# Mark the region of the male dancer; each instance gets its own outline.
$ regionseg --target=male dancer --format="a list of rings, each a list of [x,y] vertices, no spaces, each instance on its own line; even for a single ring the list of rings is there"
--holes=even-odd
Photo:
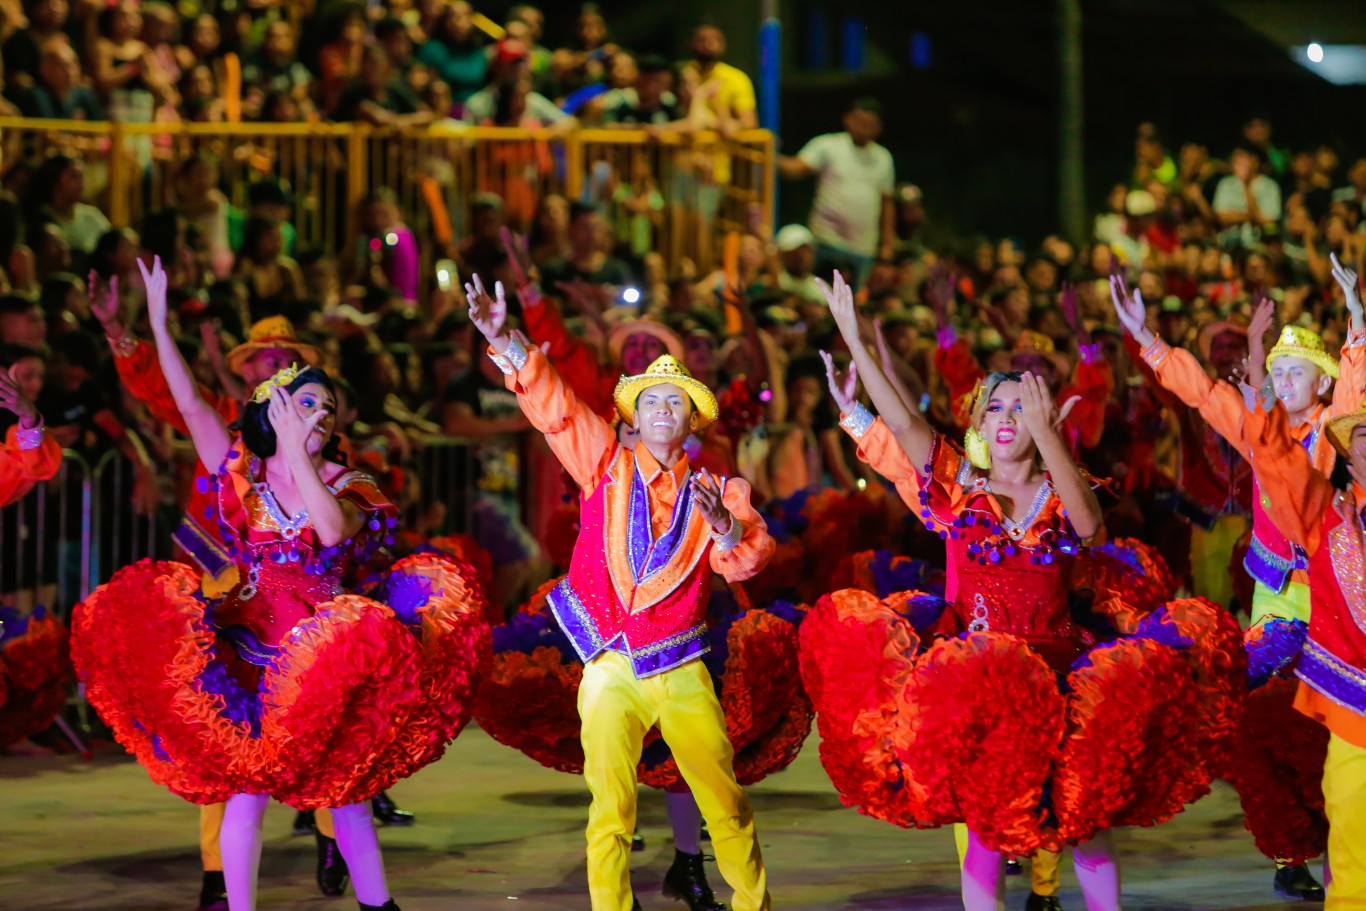
[[[1274,304],[1263,300],[1249,328],[1249,381],[1258,389],[1269,371],[1273,392],[1288,414],[1287,428],[1318,469],[1330,474],[1335,453],[1322,431],[1334,416],[1355,411],[1366,391],[1366,327],[1355,274],[1345,269],[1333,258],[1334,276],[1343,291],[1350,317],[1350,332],[1339,363],[1331,360],[1317,334],[1296,326],[1285,327],[1276,345],[1263,359],[1263,337],[1271,327]],[[1210,378],[1191,352],[1170,346],[1146,327],[1147,313],[1140,293],[1130,295],[1120,276],[1111,277],[1112,298],[1121,324],[1142,348],[1142,356],[1161,384],[1201,414],[1214,429],[1246,459],[1251,449],[1243,393],[1230,382]],[[1274,499],[1254,478],[1252,543],[1244,564],[1256,583],[1252,606],[1252,626],[1276,618],[1308,623],[1311,619],[1306,552],[1279,530],[1266,514]],[[1318,900],[1324,890],[1304,865],[1278,866],[1273,889],[1286,898]],[[1319,401],[1342,373],[1330,407]]]
[[[613,397],[621,419],[640,433],[634,449],[622,448],[612,427],[575,396],[538,348],[525,346],[506,329],[507,305],[500,282],[490,298],[477,276],[467,290],[471,316],[530,422],[537,427],[581,489],[581,529],[568,576],[549,596],[549,604],[585,665],[579,696],[585,778],[593,798],[587,827],[589,892],[593,911],[628,911],[635,905],[628,877],[637,792],[636,770],[645,734],[657,723],[707,822],[721,873],[735,890],[735,911],[766,911],[771,903],[750,805],[734,774],[724,717],[708,673],[699,659],[708,649],[705,613],[713,572],[733,582],[753,577],[767,564],[776,545],[749,500],[749,484],[690,471],[684,440],[718,418],[717,399],[670,355],[661,356],[640,375],[620,378]]]

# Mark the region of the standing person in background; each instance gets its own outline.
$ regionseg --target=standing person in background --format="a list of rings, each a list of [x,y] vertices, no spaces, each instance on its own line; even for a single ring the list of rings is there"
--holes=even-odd
[[[754,88],[749,76],[742,71],[722,61],[727,46],[725,34],[716,25],[702,24],[696,28],[690,44],[693,60],[684,66],[684,71],[696,75],[696,92],[723,125],[731,123],[740,129],[752,129],[758,126]]]
[[[844,132],[820,135],[810,140],[796,156],[780,156],[779,169],[784,179],[795,180],[819,176],[809,224],[817,243],[817,271],[830,270],[835,262],[852,262],[857,268],[859,285],[865,281],[875,258],[891,260],[896,237],[894,201],[895,171],[891,153],[876,141],[882,130],[881,105],[875,99],[856,99],[844,116]]]

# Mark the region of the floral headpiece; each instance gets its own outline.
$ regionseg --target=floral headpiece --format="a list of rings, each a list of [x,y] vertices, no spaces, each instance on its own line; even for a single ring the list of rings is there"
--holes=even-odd
[[[282,369],[268,379],[259,384],[253,392],[252,401],[258,404],[263,404],[269,400],[275,388],[280,387],[285,387],[296,379],[302,371],[297,364],[291,364],[290,366]]]

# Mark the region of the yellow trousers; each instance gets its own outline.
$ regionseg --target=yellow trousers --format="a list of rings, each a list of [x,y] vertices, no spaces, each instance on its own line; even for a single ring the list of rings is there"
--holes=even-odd
[[[1234,548],[1248,528],[1249,518],[1243,515],[1221,515],[1208,530],[1192,523],[1190,550],[1193,593],[1227,609],[1233,599],[1233,585],[1230,565]]]
[[[1328,858],[1331,864],[1331,877],[1328,882],[1325,911],[1363,911],[1366,907],[1366,750],[1335,735],[1331,735],[1326,758],[1323,780],[1326,813],[1329,823]]]
[[[1030,858],[1031,891],[1041,896],[1056,896],[1060,889],[1060,866],[1061,854],[1049,851],[1041,850]],[[964,824],[954,824],[954,833],[960,867],[964,862],[968,846],[968,830]]]
[[[708,825],[720,873],[734,890],[733,911],[768,911],[771,902],[750,804],[733,771],[733,748],[727,736],[725,719],[708,672],[699,659],[645,679],[636,679],[627,656],[606,650],[585,667],[578,695],[582,743],[585,755],[584,778],[592,796],[587,829],[587,873],[592,911],[632,911],[629,861],[636,814],[637,788],[636,771],[646,733],[657,723]]]
[[[1260,582],[1256,582],[1251,610],[1251,625],[1255,626],[1271,617],[1289,620],[1297,620],[1309,624],[1311,611],[1310,588],[1306,583],[1287,582],[1285,589],[1278,594]]]
[[[220,844],[220,832],[226,803],[200,805],[199,840],[203,870],[207,872],[221,872],[223,868]],[[319,832],[329,838],[336,838],[330,809],[323,809],[315,812],[315,822]]]

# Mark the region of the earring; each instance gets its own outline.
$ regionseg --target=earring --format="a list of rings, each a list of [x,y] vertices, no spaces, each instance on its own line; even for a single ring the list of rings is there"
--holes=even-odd
[[[979,469],[988,470],[991,464],[989,448],[986,440],[976,427],[970,429],[965,433],[964,444],[965,452],[970,462]]]

